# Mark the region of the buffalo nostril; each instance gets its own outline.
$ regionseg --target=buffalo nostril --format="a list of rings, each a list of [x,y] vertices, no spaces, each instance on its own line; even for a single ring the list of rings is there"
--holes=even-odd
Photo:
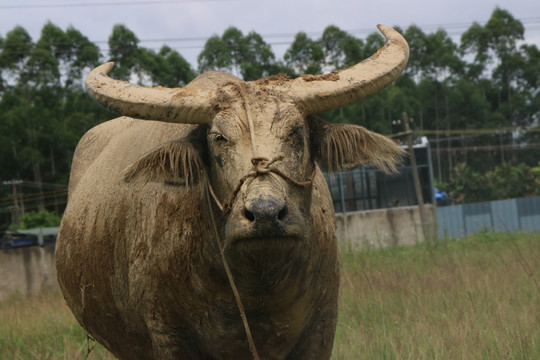
[[[288,212],[288,210],[287,206],[284,206],[278,214],[277,219],[281,221],[287,216]]]
[[[252,212],[247,209],[244,209],[244,217],[250,221],[251,222],[255,221],[255,216]]]
[[[242,216],[254,225],[262,226],[263,225],[277,225],[277,223],[283,221],[288,214],[288,207],[282,202],[276,201],[273,199],[257,198],[257,199],[246,202],[243,210],[242,211]]]

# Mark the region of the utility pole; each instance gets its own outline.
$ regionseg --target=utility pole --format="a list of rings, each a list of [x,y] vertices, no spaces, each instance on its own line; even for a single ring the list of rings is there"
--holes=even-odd
[[[17,186],[23,183],[23,180],[17,180],[13,179],[9,181],[3,181],[3,185],[11,185],[12,187],[13,199],[14,202],[12,216],[12,223],[16,224],[17,226],[19,225],[20,217],[21,213],[19,203],[18,201]]]
[[[403,111],[402,116],[402,120],[404,124],[407,144],[409,155],[415,190],[418,206],[424,241],[428,240],[427,239],[427,235],[431,237],[431,233],[428,230],[424,205],[423,195],[421,189],[420,179],[419,177],[416,159],[413,146],[413,135],[412,131],[410,127],[409,120],[407,113]]]

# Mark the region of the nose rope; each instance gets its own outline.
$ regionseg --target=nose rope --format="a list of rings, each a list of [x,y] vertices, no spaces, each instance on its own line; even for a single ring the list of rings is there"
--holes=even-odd
[[[224,215],[228,215],[230,212],[242,187],[247,180],[251,178],[255,178],[261,175],[266,175],[270,173],[273,173],[279,176],[292,185],[299,187],[308,187],[312,184],[315,174],[315,168],[309,177],[304,181],[298,181],[285,174],[281,171],[275,168],[268,167],[275,162],[284,159],[283,154],[271,160],[252,159],[253,171],[247,174],[240,179],[229,201],[222,203],[216,195],[210,182],[208,182],[208,186],[210,194]]]
[[[210,215],[218,246],[225,271],[235,299],[238,307],[246,335],[249,346],[250,351],[252,354],[254,360],[260,360],[251,331],[243,304],[237,287],[235,283],[234,277],[231,271],[226,257],[224,248],[218,228],[215,220],[210,201],[210,198],[207,193],[207,198],[208,204],[210,211]],[[211,187],[207,187],[207,189],[211,189]]]

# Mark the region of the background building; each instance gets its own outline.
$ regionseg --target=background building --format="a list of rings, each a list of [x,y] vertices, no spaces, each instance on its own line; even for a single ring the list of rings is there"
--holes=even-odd
[[[398,167],[399,174],[389,175],[374,167],[365,167],[338,173],[324,174],[330,189],[336,213],[360,211],[393,207],[417,205],[416,197],[413,180],[412,170],[408,155],[402,165]],[[416,158],[424,203],[434,204],[434,183],[430,147],[426,137],[420,137],[413,146]],[[404,150],[408,148],[403,145]]]

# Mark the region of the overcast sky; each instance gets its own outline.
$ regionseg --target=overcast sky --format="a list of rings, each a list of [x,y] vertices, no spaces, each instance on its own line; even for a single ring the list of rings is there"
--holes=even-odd
[[[234,26],[246,33],[255,31],[271,44],[276,55],[281,58],[296,33],[303,30],[317,39],[325,27],[332,24],[361,38],[376,30],[376,24],[398,25],[405,29],[412,24],[419,25],[427,34],[443,26],[455,39],[475,21],[482,24],[487,21],[496,6],[507,10],[524,24],[526,41],[540,46],[540,0],[379,0],[375,1],[353,0],[182,0],[175,1],[151,0],[0,0],[0,36],[5,37],[6,33],[18,25],[24,27],[36,41],[39,37],[41,29],[48,20],[65,30],[70,25],[79,30],[102,49],[107,49],[107,40],[115,24],[125,24],[141,40],[140,47],[158,49],[165,43],[175,49],[196,67],[196,59],[204,44],[204,40],[213,35],[221,35],[227,27]]]

